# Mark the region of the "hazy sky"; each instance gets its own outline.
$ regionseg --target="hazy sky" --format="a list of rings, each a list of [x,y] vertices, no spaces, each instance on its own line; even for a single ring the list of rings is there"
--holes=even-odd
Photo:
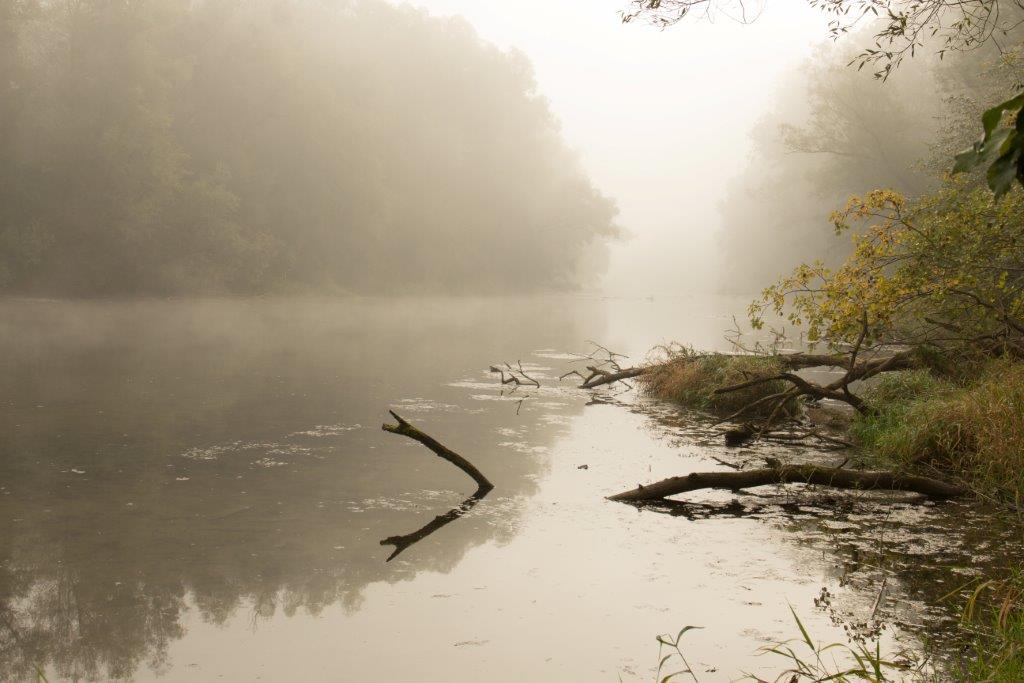
[[[596,186],[619,203],[621,225],[633,234],[630,240],[613,248],[605,289],[614,294],[682,293],[705,284],[709,270],[720,267],[713,241],[725,182],[746,162],[750,144],[748,131],[769,106],[780,75],[809,53],[812,44],[825,39],[826,17],[799,1],[772,2],[755,24],[743,26],[723,18],[711,23],[696,18],[663,31],[641,23],[622,25],[617,14],[626,0],[415,0],[410,3],[438,15],[463,15],[489,42],[523,51],[533,63],[539,87],[562,122],[566,139],[579,153]]]

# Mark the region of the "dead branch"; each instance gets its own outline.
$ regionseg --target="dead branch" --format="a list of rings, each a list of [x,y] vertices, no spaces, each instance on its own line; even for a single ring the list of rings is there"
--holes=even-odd
[[[595,366],[588,366],[587,368],[591,373],[579,387],[585,389],[590,389],[627,379],[639,376],[649,369],[646,367],[635,367],[615,372],[609,372],[601,369]]]
[[[763,397],[746,405],[725,418],[723,422],[735,420],[761,406],[772,406],[769,415],[759,430],[762,435],[773,427],[776,419],[786,406],[803,395],[816,399],[830,399],[846,403],[862,414],[868,414],[871,409],[861,398],[850,391],[848,386],[853,382],[866,379],[885,372],[912,368],[917,366],[918,360],[913,350],[906,350],[883,357],[857,362],[861,339],[849,355],[786,354],[776,357],[785,365],[791,368],[801,367],[805,368],[826,365],[845,368],[846,372],[841,377],[826,385],[815,383],[791,372],[786,372],[751,379],[741,383],[716,389],[713,393],[722,394],[737,391],[760,384],[779,380],[789,382],[792,386],[787,390]]]
[[[493,484],[471,463],[460,455],[445,446],[427,434],[421,431],[402,418],[392,410],[388,410],[390,414],[397,420],[398,424],[382,424],[382,430],[408,437],[421,443],[440,457],[450,462],[471,477],[478,485],[478,489],[474,495],[481,496],[494,488]]]
[[[606,347],[591,340],[586,340],[593,348],[589,353],[583,354],[578,354],[574,353],[575,358],[571,362],[575,363],[582,362],[591,362],[593,366],[603,370],[608,369],[612,372],[617,372],[622,370],[617,358],[625,359],[629,356],[612,351]],[[575,373],[583,377],[578,371],[571,371],[562,376],[563,378]],[[591,365],[586,367],[590,369]]]
[[[522,367],[521,361],[517,361],[518,372],[507,362],[504,363],[505,369],[492,365],[489,369],[491,373],[500,373],[502,385],[514,383],[517,387],[524,385],[534,386],[539,388],[541,385],[539,381],[529,376]],[[506,378],[505,373],[506,368],[510,376]]]
[[[766,440],[793,443],[803,442],[809,440],[816,439],[836,449],[849,448],[855,447],[853,443],[840,438],[824,434],[817,430],[810,429],[802,432],[770,432],[765,434],[760,437]]]
[[[606,347],[592,340],[587,340],[587,343],[591,344],[595,348],[590,357],[594,357],[599,352],[606,354],[609,361],[614,361],[615,358],[629,358],[626,355],[612,351]]]
[[[738,465],[727,461],[722,459],[715,456],[709,456],[714,460],[720,464],[735,470],[741,470],[743,465]]]
[[[900,474],[883,471],[860,471],[812,465],[784,465],[776,463],[766,468],[733,472],[697,472],[684,476],[673,477],[610,496],[610,500],[626,502],[639,502],[659,500],[674,495],[709,488],[735,490],[775,484],[799,483],[847,489],[866,490],[880,489],[909,491],[937,498],[949,498],[963,495],[968,492],[962,487],[927,477]]]

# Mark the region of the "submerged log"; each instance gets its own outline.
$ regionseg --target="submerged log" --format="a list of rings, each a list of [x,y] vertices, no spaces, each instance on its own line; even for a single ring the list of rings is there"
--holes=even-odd
[[[881,471],[860,471],[812,465],[787,465],[777,464],[768,468],[731,472],[697,472],[684,476],[673,477],[610,496],[610,500],[628,502],[639,502],[660,500],[670,496],[697,490],[712,488],[734,490],[774,484],[801,483],[847,489],[866,490],[896,490],[914,492],[937,498],[948,498],[960,496],[968,492],[965,488],[932,478]]]
[[[420,442],[440,457],[450,462],[467,474],[479,485],[475,496],[482,496],[494,488],[493,484],[470,462],[457,453],[448,448],[429,435],[419,430],[393,411],[389,410],[390,414],[397,420],[398,424],[383,424],[382,429],[387,432],[404,436]]]

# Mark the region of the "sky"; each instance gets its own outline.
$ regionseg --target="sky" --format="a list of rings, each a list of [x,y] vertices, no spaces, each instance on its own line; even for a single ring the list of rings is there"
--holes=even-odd
[[[695,17],[663,31],[641,22],[622,25],[618,14],[627,0],[413,0],[409,3],[438,16],[463,16],[484,39],[504,49],[518,49],[532,61],[539,88],[562,123],[564,136],[598,188],[617,201],[621,224],[631,237],[612,247],[610,264],[602,285],[606,294],[644,296],[707,290],[717,269],[728,268],[718,257],[714,239],[727,182],[746,164],[751,145],[749,133],[759,118],[770,109],[773,92],[784,73],[795,68],[826,35],[827,18],[820,12],[793,0],[769,2],[758,20],[745,26],[720,16],[712,22]]]

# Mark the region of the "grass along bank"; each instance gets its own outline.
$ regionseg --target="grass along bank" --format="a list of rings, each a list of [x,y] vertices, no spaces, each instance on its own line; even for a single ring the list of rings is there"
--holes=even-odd
[[[1024,363],[1003,358],[965,365],[955,374],[926,361],[920,368],[882,374],[858,390],[869,410],[856,416],[849,427],[849,437],[859,445],[859,460],[868,467],[910,472],[956,480],[983,497],[1024,508]],[[784,370],[777,356],[763,355],[701,354],[678,348],[662,362],[652,365],[638,379],[644,394],[723,417],[787,388],[783,380],[764,381],[730,393],[715,393],[722,387],[742,384],[754,378],[774,377]],[[795,400],[788,411],[790,417],[800,414],[800,402]],[[754,411],[743,418],[764,417]]]
[[[782,365],[776,357],[756,355],[700,354],[686,347],[674,347],[667,351],[667,360],[650,366],[646,373],[637,378],[644,393],[649,396],[675,402],[688,407],[721,415],[728,415],[758,400],[784,391],[788,386],[783,380],[773,380],[725,394],[716,394],[715,389],[741,383],[753,377],[765,377],[777,375],[782,371]]]
[[[883,376],[863,393],[873,412],[856,418],[851,428],[852,435],[860,445],[866,461],[874,465],[943,475],[963,482],[980,495],[1020,506],[1024,501],[1024,363],[996,359],[984,365],[967,379],[958,381],[939,377],[924,369],[894,373]]]
[[[1024,506],[1024,363],[1003,357],[981,361],[964,357],[952,364],[944,357],[921,357],[919,368],[882,374],[858,389],[869,409],[848,423],[848,436],[858,445],[858,461],[867,467],[922,474],[963,483],[982,498],[1023,510]],[[988,581],[956,591],[947,598],[953,601],[966,600],[963,616],[964,648],[958,652],[933,653],[942,663],[935,671],[908,671],[888,663],[881,653],[832,644],[850,654],[850,661],[833,668],[826,667],[813,643],[805,654],[788,647],[772,650],[793,660],[787,674],[800,681],[829,680],[856,682],[908,680],[936,683],[940,681],[1006,683],[1024,681],[1024,571],[1010,567],[1008,578]],[[717,388],[744,383],[752,378],[776,376],[782,369],[779,360],[770,356],[701,355],[685,349],[670,355],[665,362],[651,366],[639,379],[645,394],[724,416],[752,402],[785,389],[785,383],[772,381],[756,384],[733,394],[715,394]],[[677,645],[677,640],[659,641],[662,645]]]

